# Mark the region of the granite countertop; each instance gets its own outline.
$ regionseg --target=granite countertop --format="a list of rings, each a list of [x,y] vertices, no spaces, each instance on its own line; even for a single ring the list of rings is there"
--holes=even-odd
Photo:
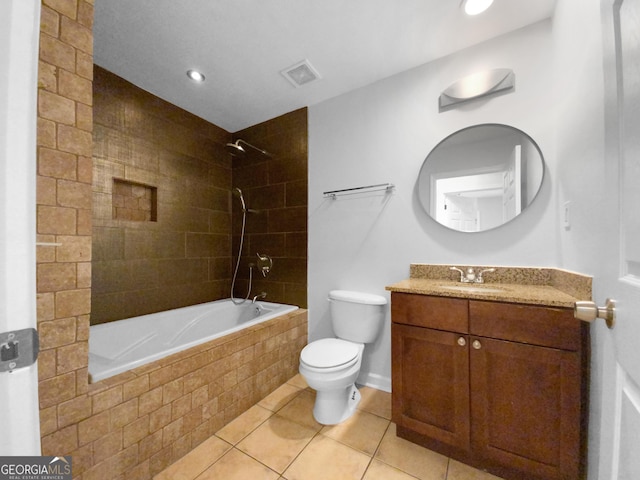
[[[464,270],[468,267],[473,267],[476,272],[488,268],[495,268],[497,271],[485,274],[485,284],[463,283],[459,281],[460,274],[450,270],[450,265],[438,265],[412,264],[409,279],[387,286],[387,291],[396,292],[506,302],[572,308],[576,300],[591,300],[591,277],[560,269],[546,268],[472,266],[457,266]]]

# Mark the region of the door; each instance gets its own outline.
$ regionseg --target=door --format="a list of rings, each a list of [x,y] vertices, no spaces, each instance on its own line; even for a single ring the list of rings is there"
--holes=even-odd
[[[510,161],[507,168],[503,174],[503,190],[502,194],[503,212],[503,222],[507,222],[521,213],[522,207],[522,172],[521,145],[516,145],[514,148],[510,157]]]
[[[601,416],[599,428],[600,458],[597,478],[601,480],[634,480],[640,478],[640,457],[637,452],[640,438],[640,312],[640,189],[640,86],[640,0],[601,0],[604,38],[605,92],[606,161],[608,169],[616,173],[603,180],[602,202],[610,202],[610,213],[617,219],[608,233],[607,249],[603,251],[600,269],[593,278],[598,291],[617,300],[617,318],[615,328],[609,331],[599,322],[595,327],[604,338],[602,352]],[[605,298],[594,298],[601,305]]]
[[[35,202],[36,98],[40,0],[2,0],[0,5],[0,108],[0,343],[10,345],[8,332],[36,327],[35,270]],[[0,456],[40,455],[37,363],[31,366],[0,372]],[[3,368],[12,362],[6,348],[0,364]],[[17,344],[20,356],[24,353]]]
[[[462,196],[456,193],[445,194],[444,213],[444,224],[449,227],[455,230],[469,232],[473,232],[478,231],[479,218],[478,217],[479,213],[477,203],[477,198]]]

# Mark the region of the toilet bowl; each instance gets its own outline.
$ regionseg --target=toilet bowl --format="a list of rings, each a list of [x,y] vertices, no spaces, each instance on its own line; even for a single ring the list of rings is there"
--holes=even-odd
[[[360,370],[364,345],[339,339],[329,338],[312,342],[301,351],[299,371],[309,386],[317,392],[313,411],[314,417],[319,423],[327,425],[340,423],[353,414],[360,400],[360,393],[354,385]]]
[[[320,424],[331,425],[340,423],[350,417],[355,411],[361,397],[355,383],[360,372],[365,344],[374,341],[380,331],[384,316],[384,307],[387,302],[384,297],[357,292],[334,290],[329,293],[331,319],[337,338],[326,338],[309,343],[301,352],[299,370],[309,386],[317,392],[313,412],[314,417]]]

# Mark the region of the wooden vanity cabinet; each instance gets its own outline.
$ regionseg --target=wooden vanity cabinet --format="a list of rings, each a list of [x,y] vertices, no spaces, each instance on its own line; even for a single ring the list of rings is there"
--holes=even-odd
[[[574,320],[572,309],[535,306],[400,293],[392,292],[392,415],[399,436],[507,479],[562,480],[583,478],[587,411],[588,353],[588,331],[582,323]]]

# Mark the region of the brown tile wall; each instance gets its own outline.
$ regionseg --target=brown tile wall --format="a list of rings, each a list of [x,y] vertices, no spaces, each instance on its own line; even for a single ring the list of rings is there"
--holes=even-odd
[[[113,185],[112,204],[113,202],[112,215],[112,219],[125,220],[140,221],[144,222],[157,221],[157,188],[124,180],[113,178]]]
[[[38,95],[37,182],[37,241],[60,245],[37,247],[37,311],[41,350],[38,362],[42,455],[73,455],[74,479],[87,480],[101,478],[146,479],[199,443],[208,435],[296,372],[299,349],[306,343],[306,314],[238,335],[219,344],[166,360],[161,365],[122,374],[90,386],[88,382],[88,343],[92,290],[92,260],[99,260],[105,250],[101,245],[92,249],[93,105],[92,85],[93,79],[93,0],[42,0]],[[295,249],[298,259],[306,249],[306,242],[298,241],[302,226],[285,226],[285,248]],[[196,224],[190,246],[197,251],[208,252],[211,247],[204,227]],[[140,154],[121,178],[140,181],[149,177],[134,172],[147,166],[148,155]],[[205,161],[200,156],[171,150],[185,169]],[[144,268],[133,268],[126,273],[134,274],[139,286],[149,280]],[[116,121],[133,122],[142,131],[155,123],[126,116]],[[152,246],[171,244],[171,236],[156,235]],[[282,174],[286,174],[285,155],[274,163]],[[124,235],[117,234],[104,240],[120,245]],[[171,221],[180,226],[183,212],[177,212]],[[306,131],[293,129],[305,138],[297,141],[306,148]],[[129,235],[150,235],[132,227]],[[132,243],[141,249],[149,247],[148,242]],[[217,209],[228,221],[229,209]],[[287,197],[293,202],[293,181]],[[242,348],[240,353],[230,350],[232,344]],[[171,273],[173,266],[169,263],[163,273]],[[187,282],[178,278],[176,289]],[[188,123],[184,130],[200,128]],[[97,220],[95,228],[108,228]],[[200,193],[202,186],[188,184]],[[228,184],[225,200],[231,202]],[[298,279],[283,284],[299,285]],[[112,123],[102,130],[109,134]],[[170,141],[181,142],[179,134]],[[100,158],[110,158],[108,152]]]
[[[95,324],[229,297],[231,270],[231,160],[223,145],[231,140],[231,134],[148,93],[100,67],[94,67],[93,142],[94,179],[93,184],[93,269],[91,323]],[[119,198],[114,191],[114,178],[155,187],[157,222],[139,221],[139,217],[114,217],[113,211]]]
[[[267,254],[274,259],[273,269],[266,279],[254,271],[252,295],[267,291],[267,300],[307,307],[307,169],[308,160],[307,109],[303,108],[235,133],[234,139],[240,138],[270,153],[273,157],[269,158],[251,152],[246,158],[233,158],[233,186],[242,189],[248,208],[260,211],[247,214],[246,237],[239,276],[243,281],[236,284],[235,296],[245,296],[248,276],[248,264],[256,261],[256,253]],[[234,256],[238,250],[242,218],[238,199],[234,198],[233,220]]]

